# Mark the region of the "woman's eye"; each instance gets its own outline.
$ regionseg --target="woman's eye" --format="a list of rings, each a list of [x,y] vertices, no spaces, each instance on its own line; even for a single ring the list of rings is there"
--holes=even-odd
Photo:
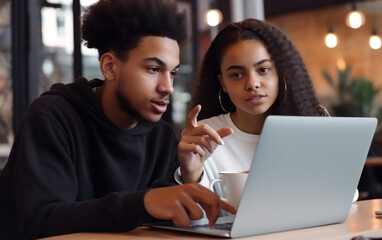
[[[260,68],[259,72],[262,73],[266,73],[271,70],[269,69],[271,68],[266,67],[262,67],[264,68]]]
[[[240,73],[233,73],[232,75],[231,73],[231,78],[236,78],[234,79],[242,77],[242,74]]]

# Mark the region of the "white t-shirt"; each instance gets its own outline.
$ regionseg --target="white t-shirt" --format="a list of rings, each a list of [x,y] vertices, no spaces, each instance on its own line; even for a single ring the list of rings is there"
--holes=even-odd
[[[232,121],[229,113],[202,120],[197,124],[206,123],[214,129],[217,130],[223,127],[230,127],[233,129],[233,133],[227,137],[223,138],[224,144],[217,147],[213,154],[206,160],[204,166],[205,171],[203,176],[209,180],[202,183],[204,186],[208,187],[211,180],[219,177],[219,172],[224,171],[234,171],[249,170],[259,139],[259,135],[249,134],[238,129]]]

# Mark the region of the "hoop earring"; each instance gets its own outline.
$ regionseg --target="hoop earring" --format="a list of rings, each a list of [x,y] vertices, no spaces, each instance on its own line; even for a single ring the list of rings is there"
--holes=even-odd
[[[288,90],[287,86],[286,81],[284,76],[283,75],[284,89],[284,102],[286,102],[287,88]]]
[[[218,97],[220,105],[223,111],[226,113],[228,112],[224,107],[222,103],[221,96],[222,88],[220,88],[219,91]]]

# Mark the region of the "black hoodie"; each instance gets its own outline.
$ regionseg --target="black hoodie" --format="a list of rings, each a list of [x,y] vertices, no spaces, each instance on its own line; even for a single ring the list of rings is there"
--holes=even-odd
[[[7,163],[0,178],[0,239],[30,239],[75,232],[120,231],[132,230],[150,217],[144,208],[143,201],[144,194],[151,188],[172,184],[174,172],[178,165],[176,136],[172,128],[162,120],[157,123],[141,122],[131,130],[122,130],[107,118],[92,91],[93,87],[99,86],[104,82],[96,79],[91,81],[81,78],[70,84],[56,84],[48,91],[35,100],[27,110],[19,129]]]

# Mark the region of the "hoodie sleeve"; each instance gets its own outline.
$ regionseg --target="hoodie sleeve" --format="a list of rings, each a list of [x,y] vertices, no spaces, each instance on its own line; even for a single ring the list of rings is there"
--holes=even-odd
[[[65,129],[65,125],[60,118],[49,112],[45,111],[43,106],[36,109],[36,103],[31,106],[30,113],[27,113],[20,127],[10,158],[12,169],[5,170],[12,180],[11,193],[16,208],[19,239],[31,239],[74,232],[123,231],[132,230],[149,216],[143,205],[143,198],[148,189],[132,192],[112,192],[100,198],[83,201],[77,201],[79,184],[72,149],[70,138]],[[55,114],[64,114],[64,110]]]

